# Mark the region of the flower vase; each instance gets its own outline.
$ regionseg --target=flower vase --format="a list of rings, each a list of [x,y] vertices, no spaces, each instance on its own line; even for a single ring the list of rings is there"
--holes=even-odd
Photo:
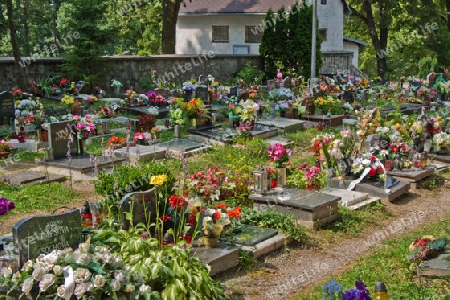
[[[203,246],[210,248],[215,248],[219,240],[219,237],[211,237],[206,236],[202,237]]]
[[[179,139],[180,137],[180,125],[176,124],[174,127],[174,137],[175,139]]]
[[[197,127],[197,120],[198,119],[194,118],[190,120],[192,120],[192,127],[195,128]]]
[[[276,109],[276,104],[273,102],[271,102],[270,105],[270,118],[274,118],[275,116],[276,111],[275,107]]]
[[[277,167],[277,176],[278,186],[283,187],[286,185],[286,167],[284,166],[280,167]]]
[[[82,155],[86,154],[86,139],[81,138],[80,140],[79,138],[79,154]]]

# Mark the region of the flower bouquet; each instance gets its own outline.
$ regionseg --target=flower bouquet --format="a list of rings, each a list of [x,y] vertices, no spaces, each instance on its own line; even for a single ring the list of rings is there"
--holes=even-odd
[[[148,145],[150,140],[152,140],[152,137],[150,133],[145,132],[141,133],[142,132],[136,132],[134,137],[133,139],[133,143],[141,145]]]
[[[7,201],[9,200],[1,196],[0,201],[0,216],[6,215],[8,212],[15,208],[15,203],[11,201]]]
[[[169,112],[171,119],[173,124],[178,125],[183,125],[185,121],[184,119],[183,112],[180,108],[175,108],[177,109],[171,109]]]
[[[291,170],[291,173],[287,181],[287,185],[294,188],[313,190],[324,188],[326,186],[327,178],[327,174],[318,166],[311,166],[306,163],[301,163],[298,167]]]
[[[196,89],[195,85],[192,84],[194,83],[187,81],[189,82],[184,82],[182,85],[182,90],[185,91],[191,91],[191,92],[195,90]]]
[[[17,117],[20,116],[27,116],[35,109],[37,105],[36,101],[35,101],[30,98],[29,99],[17,100],[16,99],[15,106],[15,114]]]
[[[408,256],[408,261],[416,263],[421,263],[422,261],[431,259],[437,256],[445,250],[447,246],[450,241],[450,239],[446,237],[442,237],[437,239],[430,235],[426,235],[417,239],[412,242],[409,248],[410,252]]]
[[[234,188],[234,185],[228,182],[226,175],[217,168],[213,167],[208,168],[206,172],[202,171],[195,173],[189,177],[187,184],[189,189],[192,194],[202,198],[204,202],[209,203],[220,199],[221,190],[230,189]]]
[[[1,139],[0,142],[0,152],[11,152],[13,148],[13,145],[9,142],[8,142],[3,139]]]
[[[446,153],[448,150],[450,146],[450,135],[444,132],[439,132],[441,133],[434,134],[433,137],[433,143],[435,146],[435,151],[438,152]]]
[[[143,277],[123,263],[121,259],[106,247],[100,246],[92,247],[89,240],[85,243],[81,243],[76,251],[70,248],[62,250],[55,250],[48,254],[42,254],[34,260],[30,260],[25,263],[21,270],[13,274],[9,268],[0,275],[0,284],[10,292],[14,291],[18,286],[27,298],[37,299],[41,293],[48,295],[55,295],[55,298],[72,299],[73,295],[78,299],[95,297],[95,295],[99,296],[108,295],[115,299],[122,293],[127,294],[132,298],[151,294],[151,288],[143,282]]]
[[[181,105],[185,103],[181,103],[180,108],[184,108],[185,114],[188,119],[195,119],[200,117],[206,114],[205,106],[203,101],[199,98],[195,98],[191,100],[185,105]]]
[[[61,99],[62,105],[63,103],[66,107],[71,108],[74,104],[75,100],[74,97],[67,95],[66,95]]]
[[[385,177],[384,167],[380,161],[380,160],[375,157],[376,156],[368,155],[357,158],[353,161],[351,169],[352,173],[355,177],[359,177],[361,179],[366,178],[370,180],[379,181],[384,181]]]
[[[117,136],[113,135],[110,139],[107,144],[108,147],[113,148],[120,148],[126,144],[126,138],[118,138]]]
[[[271,159],[271,162],[274,162],[277,168],[282,168],[285,163],[289,165],[289,158],[292,154],[292,152],[290,149],[286,149],[283,145],[279,143],[276,143],[272,146],[268,146],[268,155]]]
[[[89,137],[94,135],[95,131],[95,128],[92,117],[89,115],[84,116],[86,117],[82,117],[78,115],[74,115],[73,118],[74,123],[76,127],[77,132],[77,136],[80,140],[89,138]]]

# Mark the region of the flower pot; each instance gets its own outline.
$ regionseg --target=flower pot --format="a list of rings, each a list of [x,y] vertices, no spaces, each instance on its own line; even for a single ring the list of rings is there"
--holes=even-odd
[[[12,153],[10,152],[0,152],[0,158],[5,158],[10,157],[8,156]]]
[[[79,139],[79,154],[82,155],[86,154],[86,139]]]
[[[211,237],[205,236],[203,237],[202,238],[202,242],[205,247],[213,248],[216,247],[217,243],[219,240],[219,238],[217,237]]]
[[[277,167],[277,176],[278,184],[280,187],[284,187],[286,184],[286,167],[282,166],[284,167]]]
[[[179,126],[178,124],[174,126],[174,137],[175,139],[179,139],[180,137],[180,124]]]

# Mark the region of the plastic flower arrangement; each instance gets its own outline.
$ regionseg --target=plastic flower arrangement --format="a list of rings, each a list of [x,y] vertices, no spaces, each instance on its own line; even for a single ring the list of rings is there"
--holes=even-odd
[[[278,89],[274,89],[270,91],[269,90],[268,96],[270,101],[276,102],[288,99],[292,99],[293,96],[289,88],[278,88]]]
[[[315,106],[315,108],[317,108],[321,110],[322,114],[326,114],[331,109],[332,113],[336,113],[341,111],[341,104],[340,100],[330,95],[326,95],[328,96],[320,96],[316,98],[314,102]]]
[[[15,100],[21,100],[23,97],[23,93],[21,89],[19,88],[13,88],[15,87],[11,88],[12,92],[12,96],[13,96]]]
[[[8,142],[3,139],[1,139],[0,142],[0,152],[11,152],[12,148],[13,150],[13,146],[12,144]]]
[[[422,87],[422,88],[417,90],[417,94],[418,96],[422,96],[425,99],[433,100],[437,97],[437,93],[436,89],[432,88],[430,88]]]
[[[149,140],[153,139],[152,138],[150,133],[145,132],[141,133],[142,132],[136,132],[133,139],[133,143],[141,144],[147,144]]]
[[[117,136],[113,135],[110,139],[107,144],[108,147],[117,148],[121,147],[126,144],[126,138],[118,138]]]
[[[188,102],[185,106],[185,113],[187,118],[192,119],[197,118],[205,114],[205,107],[204,103],[201,99],[195,98],[194,98]],[[180,104],[181,108],[183,107]]]
[[[446,237],[442,237],[437,239],[430,235],[426,235],[417,239],[412,242],[409,248],[410,252],[408,256],[408,261],[416,263],[420,263],[423,261],[431,259],[437,256],[445,250],[447,245],[450,241],[450,239]]]
[[[30,114],[27,119],[26,122],[26,123],[35,125],[36,130],[37,129],[40,129],[42,126],[44,122],[44,120],[40,114],[34,115]]]
[[[197,196],[204,198],[207,202],[216,201],[220,199],[221,190],[234,188],[234,184],[228,182],[226,175],[217,168],[213,167],[208,168],[206,172],[202,171],[195,173],[189,177],[187,185],[191,193]]]
[[[290,149],[286,149],[281,143],[276,143],[272,146],[268,146],[268,155],[271,159],[271,162],[274,162],[277,167],[280,168],[282,167],[284,163],[289,164],[289,158],[292,154],[292,152]]]
[[[73,115],[73,120],[77,130],[77,135],[78,139],[86,139],[94,135],[95,131],[94,123],[93,122],[93,118],[89,115],[84,116],[86,117],[82,117],[78,115]]]
[[[235,104],[231,102],[229,103],[228,104],[228,109],[229,107],[227,114],[230,116],[240,116],[243,110],[243,107],[239,104]]]
[[[134,100],[135,96],[136,96],[136,92],[135,91],[131,89],[127,89],[126,92],[126,98],[129,102]]]
[[[433,142],[438,148],[443,149],[448,149],[450,146],[450,135],[444,132],[439,132],[441,133],[434,134],[433,137]],[[440,149],[436,149],[434,150],[438,150]]]
[[[89,97],[83,100],[87,103],[92,104],[98,101],[98,98],[95,96],[91,97]]]
[[[108,106],[100,106],[97,112],[97,116],[100,118],[110,118],[114,117],[114,111]]]
[[[7,213],[15,208],[15,203],[11,201],[8,201],[8,199],[3,197],[1,197],[0,200],[0,216],[6,215]]]
[[[182,86],[182,90],[187,91],[194,91],[196,89],[195,85],[192,84],[192,82],[184,82]]]
[[[351,169],[352,173],[356,176],[362,178],[366,177],[367,179],[379,181],[380,180],[384,181],[385,177],[385,172],[382,164],[379,159],[375,156],[369,155],[364,155],[366,156],[359,157],[354,160]]]
[[[313,152],[315,156],[320,156],[322,152],[327,162],[327,167],[331,169],[334,165],[334,161],[329,152],[333,146],[334,144],[335,136],[332,134],[326,133],[328,134],[322,134],[318,135],[312,139],[311,144],[311,149]]]
[[[119,88],[123,86],[121,82],[115,79],[112,79],[111,82],[111,87],[117,87]]]
[[[407,159],[409,155],[411,150],[409,145],[405,142],[396,141],[394,142],[389,143],[389,147],[388,149],[392,159],[394,159],[397,154],[399,154],[403,157]]]
[[[171,109],[169,112],[171,119],[173,124],[178,125],[183,125],[185,121],[184,119],[183,112],[180,108],[175,108],[177,109]]]
[[[141,275],[130,269],[128,265],[123,264],[121,259],[113,253],[106,247],[100,246],[92,247],[89,240],[85,243],[81,243],[76,251],[70,248],[62,250],[55,250],[48,254],[42,254],[34,260],[30,260],[25,263],[21,270],[13,274],[11,270],[0,275],[0,283],[11,292],[18,288],[22,291],[25,296],[30,299],[38,293],[54,294],[56,299],[70,299],[74,296],[78,299],[96,297],[93,295],[109,295],[114,299],[118,299],[118,293],[124,293],[133,298],[146,295],[150,297],[151,287],[145,284]]]
[[[30,98],[29,99],[17,100],[16,99],[15,106],[16,110],[15,111],[15,115],[18,116],[25,116],[29,115],[31,111],[32,111],[36,108],[37,104],[36,101],[35,101]]]
[[[287,180],[287,185],[291,187],[305,189],[303,188],[310,189],[318,189],[322,188],[326,186],[327,174],[319,167],[315,166],[311,166],[306,163],[301,163],[298,167],[291,170],[291,174]]]
[[[159,108],[155,106],[151,106],[153,107],[149,107],[148,110],[148,114],[156,116],[157,115],[159,115]]]
[[[252,134],[250,133],[251,127],[249,126],[245,126],[247,125],[243,124],[237,127],[237,128],[239,135],[239,137],[244,138],[246,138],[250,136]]]
[[[65,95],[61,100],[62,103],[66,106],[70,108],[71,107],[72,107],[75,101],[74,97],[67,95]]]

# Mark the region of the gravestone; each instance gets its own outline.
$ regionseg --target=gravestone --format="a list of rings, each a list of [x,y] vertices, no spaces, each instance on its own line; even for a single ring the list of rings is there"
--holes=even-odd
[[[53,149],[53,155],[55,160],[67,157],[68,149],[68,143],[70,136],[71,132],[71,128],[72,122],[67,120],[66,122],[62,122],[52,123],[49,124],[49,147]],[[70,155],[74,156],[78,155],[78,141],[75,133],[73,133],[73,141],[70,145]]]
[[[168,89],[163,89],[165,88],[161,89],[157,88],[158,89],[155,89],[156,94],[161,96],[165,98],[166,99],[168,99],[169,95],[169,93]]]
[[[199,78],[199,83],[200,83],[204,85],[208,85],[209,79],[208,81],[208,76],[200,75]]]
[[[152,189],[145,191],[129,193],[125,195],[119,203],[119,209],[122,220],[122,228],[127,231],[131,225],[130,220],[126,219],[126,214],[131,213],[132,217],[132,221],[134,225],[136,225],[141,222],[147,225],[155,221],[156,213],[157,206],[156,201],[155,189],[153,187]]]
[[[267,80],[267,91],[268,91],[272,90],[276,88],[276,85],[277,79],[270,79],[272,80]]]
[[[208,87],[206,86],[198,86],[195,91],[195,96],[196,98],[200,98],[203,102],[208,101],[209,97],[208,91]]]
[[[291,87],[291,79],[290,77],[286,77],[284,80],[283,84],[285,88],[290,89]]]
[[[241,225],[241,231],[234,234],[233,235],[236,244],[244,246],[253,246],[278,234],[278,231],[274,229],[264,228],[257,226],[245,225]]]
[[[380,135],[376,134],[372,134],[367,136],[365,144],[366,146],[366,152],[368,153],[372,152],[371,150],[372,146],[373,148],[377,148],[380,144]]]
[[[5,92],[0,93],[0,126],[3,125],[5,120],[9,124],[11,117],[13,122],[15,118],[15,116],[14,99],[11,92],[7,91],[3,91]]]
[[[249,199],[253,200],[253,208],[260,210],[272,209],[278,212],[288,214],[292,214],[297,221],[298,224],[304,226],[312,228],[317,228],[333,221],[338,217],[338,202],[341,198],[337,196],[300,189],[275,189],[272,191],[264,195],[254,194],[250,195]]]
[[[18,253],[20,266],[21,266],[29,259],[35,259],[41,254],[47,254],[55,250],[61,250],[71,246],[75,250],[81,241],[81,230],[82,232],[80,211],[77,209],[73,209],[67,212],[58,214],[41,216],[29,217],[23,219],[14,225],[12,229],[14,244],[15,248]]]

